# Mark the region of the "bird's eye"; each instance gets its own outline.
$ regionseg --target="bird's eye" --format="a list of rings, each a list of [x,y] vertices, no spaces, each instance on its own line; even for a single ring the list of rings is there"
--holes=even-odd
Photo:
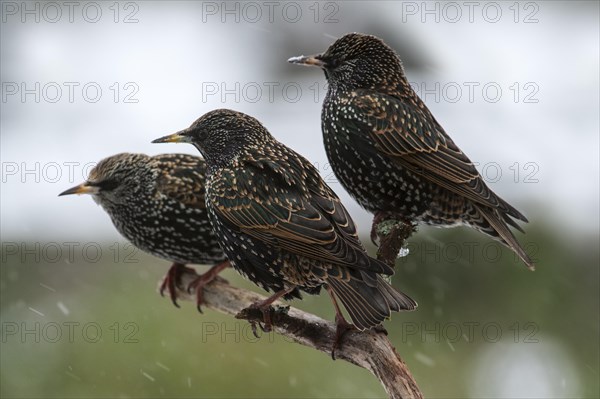
[[[101,190],[104,191],[109,191],[115,189],[119,184],[117,180],[115,179],[110,178],[108,179],[107,179],[95,182],[91,182],[90,185],[97,187]]]
[[[338,57],[332,56],[328,57],[321,57],[321,60],[324,61],[328,69],[334,69],[338,67],[342,62],[342,61],[343,60]]]

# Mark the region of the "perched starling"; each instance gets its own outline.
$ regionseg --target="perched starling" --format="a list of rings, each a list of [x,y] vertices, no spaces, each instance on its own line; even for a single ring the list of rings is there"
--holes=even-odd
[[[526,218],[517,210],[499,197],[487,186],[471,161],[455,144],[409,84],[398,55],[378,37],[353,33],[336,40],[322,55],[292,57],[287,62],[323,68],[328,84],[328,91],[322,108],[322,128],[327,156],[337,178],[362,207],[375,214],[374,225],[390,215],[411,222],[439,226],[468,225],[499,240],[517,253],[526,265],[533,270],[534,265],[511,231],[509,225],[523,232],[514,219],[527,222]],[[373,227],[371,237],[375,238]]]
[[[300,155],[279,142],[253,117],[230,110],[215,110],[206,114],[194,122],[190,127],[172,135],[158,139],[153,142],[189,142],[201,151],[207,162],[206,203],[214,230],[234,268],[264,289],[276,293],[266,300],[252,305],[263,312],[266,330],[270,329],[270,304],[279,298],[300,298],[300,291],[316,295],[323,286],[329,293],[336,308],[337,335],[336,344],[348,325],[338,307],[336,298],[342,302],[356,327],[361,330],[377,326],[394,311],[416,309],[416,303],[407,296],[394,290],[381,276],[394,273],[389,266],[368,256],[357,236],[356,228],[350,216],[334,192],[327,186],[311,163]]]
[[[189,291],[196,290],[198,310],[201,310],[203,286],[215,278],[220,271],[229,266],[212,229],[205,206],[205,178],[206,164],[202,158],[184,154],[168,154],[149,156],[142,154],[122,153],[101,160],[91,171],[87,181],[60,194],[91,194],[94,200],[107,212],[118,231],[137,248],[173,263],[160,288],[161,296],[167,288],[173,303],[177,306],[175,287],[186,264],[213,264],[210,270],[197,278],[187,287]]]

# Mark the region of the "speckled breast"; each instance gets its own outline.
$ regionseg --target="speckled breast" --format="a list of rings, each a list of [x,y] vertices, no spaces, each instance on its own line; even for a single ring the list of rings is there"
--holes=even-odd
[[[378,211],[393,211],[410,218],[418,218],[428,210],[432,201],[432,184],[424,180],[419,176],[386,158],[380,156],[366,132],[360,137],[353,136],[342,126],[330,122],[335,120],[336,108],[334,104],[327,104],[323,110],[322,124],[324,144],[328,159],[335,174],[343,186],[360,205],[369,211],[374,213]]]

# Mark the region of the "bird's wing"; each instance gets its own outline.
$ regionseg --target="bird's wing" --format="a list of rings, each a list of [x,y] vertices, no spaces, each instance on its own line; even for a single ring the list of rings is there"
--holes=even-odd
[[[152,161],[157,163],[158,167],[161,171],[158,177],[156,186],[159,194],[165,195],[181,203],[187,207],[205,209],[205,181],[206,165],[204,160],[198,157],[185,154],[164,154],[153,157]]]
[[[521,214],[498,197],[486,184],[472,162],[455,144],[429,112],[395,97],[371,91],[360,90],[342,98],[344,105],[353,111],[339,113],[340,122],[353,134],[363,138],[367,133],[380,153],[393,159],[400,164],[422,175],[431,181],[455,193],[463,196],[477,203],[494,208],[499,208],[518,218],[524,218]]]
[[[267,159],[242,161],[244,166],[218,171],[218,178],[211,179],[212,194],[210,200],[217,215],[230,226],[257,239],[295,254],[313,259],[377,273],[392,274],[393,270],[383,263],[369,257],[364,250],[358,238],[355,225],[344,206],[330,188],[326,186],[310,163],[288,157],[286,161],[275,163]]]

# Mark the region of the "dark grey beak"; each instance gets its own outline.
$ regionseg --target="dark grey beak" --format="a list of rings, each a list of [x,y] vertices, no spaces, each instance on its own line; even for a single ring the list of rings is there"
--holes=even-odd
[[[321,68],[325,68],[326,64],[321,58],[320,53],[319,55],[305,56],[300,56],[292,57],[287,60],[289,63],[310,66],[317,66]]]

